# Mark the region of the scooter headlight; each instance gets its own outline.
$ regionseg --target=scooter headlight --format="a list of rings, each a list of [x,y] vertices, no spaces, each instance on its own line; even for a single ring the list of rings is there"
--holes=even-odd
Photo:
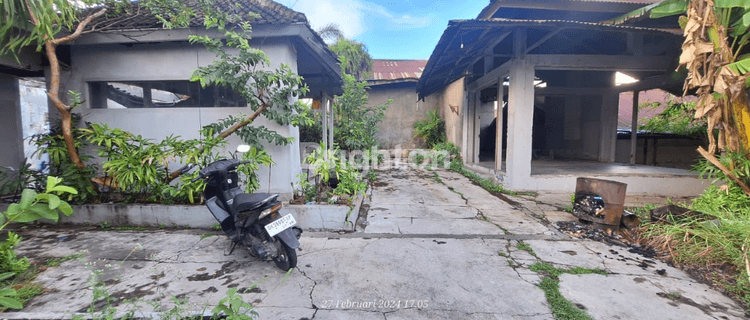
[[[259,219],[262,219],[266,217],[272,213],[277,211],[281,209],[283,205],[282,204],[280,201],[279,203],[270,208],[263,210],[259,216],[258,220]]]

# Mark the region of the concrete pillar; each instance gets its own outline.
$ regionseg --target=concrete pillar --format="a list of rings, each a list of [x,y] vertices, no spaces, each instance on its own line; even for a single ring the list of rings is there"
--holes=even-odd
[[[335,114],[334,110],[333,101],[332,99],[328,99],[328,103],[329,109],[328,114],[329,118],[328,129],[329,130],[328,135],[328,143],[329,147],[333,148],[334,144],[334,118]]]
[[[465,130],[466,132],[466,154],[465,163],[475,163],[475,155],[474,148],[476,141],[474,137],[475,127],[476,122],[475,120],[477,100],[477,96],[475,91],[468,91],[468,102],[467,108],[466,121],[467,125]]]
[[[511,188],[523,188],[531,174],[532,138],[534,103],[534,66],[523,60],[515,60],[510,69],[510,82],[508,104],[508,129],[506,165],[506,177]]]
[[[331,146],[328,142],[328,99],[327,95],[323,94],[321,98],[322,120],[321,118],[322,130],[322,143],[326,144],[326,148],[330,148]]]
[[[605,92],[602,96],[602,101],[600,121],[600,138],[599,161],[609,163],[614,162],[615,157],[617,133],[618,103],[619,101],[617,93],[613,92]]]
[[[639,95],[639,91],[634,91],[633,94],[632,114],[631,133],[630,163],[632,165],[636,165],[636,157],[637,135],[637,123],[638,115]]]
[[[495,163],[495,171],[501,171],[502,169],[503,135],[503,108],[505,91],[504,84],[504,80],[502,76],[498,80],[497,103],[497,108],[495,113],[496,119],[496,130]]]
[[[18,79],[14,76],[0,73],[0,112],[2,116],[0,119],[0,151],[0,166],[6,166],[18,169],[24,157],[23,146],[23,133],[19,99]]]
[[[479,163],[480,143],[479,138],[481,130],[480,122],[481,100],[481,90],[477,90],[475,100],[473,111],[473,128],[472,132],[473,150],[473,163]]]
[[[468,130],[469,126],[468,117],[468,111],[470,108],[470,95],[468,91],[464,90],[463,92],[462,105],[460,110],[461,124],[461,132],[462,136],[461,149],[461,155],[464,162],[469,162],[468,154],[469,154],[468,150],[469,146],[468,143],[469,137]]]

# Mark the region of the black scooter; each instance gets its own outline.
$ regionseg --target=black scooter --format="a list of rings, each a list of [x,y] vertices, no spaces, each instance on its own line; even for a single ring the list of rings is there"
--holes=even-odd
[[[238,184],[238,175],[236,170],[239,165],[246,163],[236,159],[222,159],[214,162],[201,169],[198,176],[194,181],[205,178],[207,185],[203,193],[207,206],[212,214],[220,224],[222,230],[233,242],[230,254],[238,243],[248,248],[251,254],[262,259],[271,258],[279,268],[285,271],[295,267],[297,263],[296,250],[299,246],[299,238],[302,232],[300,228],[294,226],[296,222],[293,216],[289,214],[282,216],[279,212],[283,204],[277,200],[279,194],[255,193],[251,194],[243,193]]]

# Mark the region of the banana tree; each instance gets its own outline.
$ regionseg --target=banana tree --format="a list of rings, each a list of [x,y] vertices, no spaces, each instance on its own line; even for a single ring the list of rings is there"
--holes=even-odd
[[[668,0],[648,7],[651,19],[681,14],[679,23],[685,37],[679,62],[680,67],[685,67],[689,73],[684,84],[684,91],[695,90],[699,98],[695,108],[695,118],[706,118],[708,126],[709,150],[701,148],[697,149],[702,156],[715,165],[734,181],[750,196],[750,189],[747,183],[732,172],[733,163],[726,166],[714,156],[719,150],[742,154],[746,157],[750,154],[750,108],[745,90],[750,84],[750,56],[747,45],[750,40],[750,0]],[[718,139],[714,132],[718,127]]]

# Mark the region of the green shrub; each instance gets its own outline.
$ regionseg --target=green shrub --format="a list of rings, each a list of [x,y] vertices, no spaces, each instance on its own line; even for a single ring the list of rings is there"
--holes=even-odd
[[[445,121],[439,117],[438,113],[434,110],[427,111],[427,119],[419,120],[414,123],[414,136],[425,141],[426,147],[432,149],[437,145],[445,142]]]

